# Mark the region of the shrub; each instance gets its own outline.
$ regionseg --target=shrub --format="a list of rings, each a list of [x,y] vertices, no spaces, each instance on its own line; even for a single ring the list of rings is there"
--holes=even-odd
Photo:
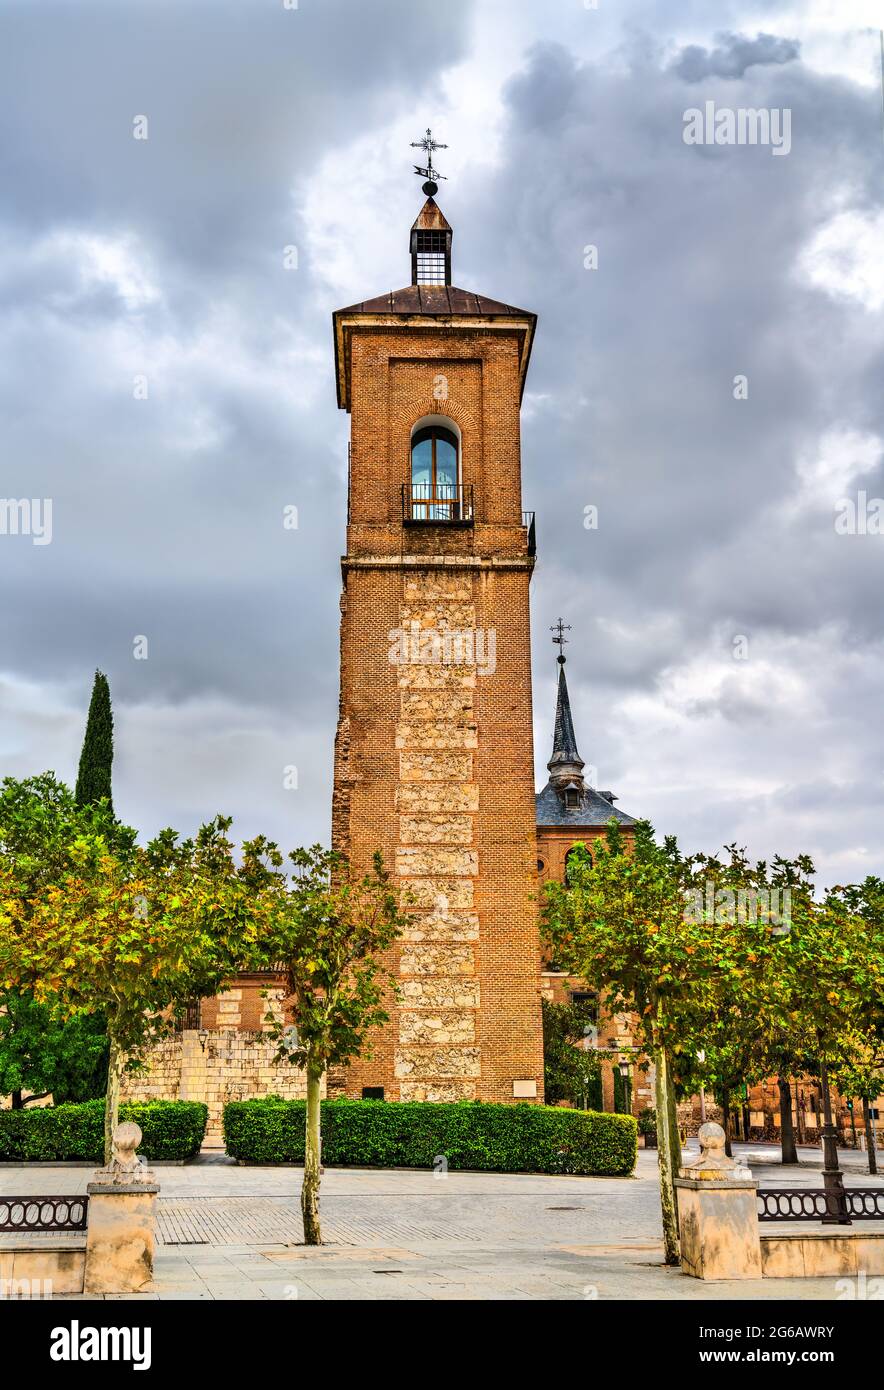
[[[328,1166],[358,1166],[432,1168],[442,1156],[451,1170],[627,1175],[635,1168],[637,1126],[633,1117],[526,1104],[442,1103],[335,1100],[322,1103],[323,1163]],[[228,1155],[252,1163],[302,1163],[304,1156],[305,1102],[262,1098],[225,1105],[224,1132]]]
[[[36,1161],[41,1160],[67,1161],[84,1160],[101,1164],[103,1159],[104,1100],[93,1100],[84,1103],[0,1111],[0,1160]],[[199,1152],[206,1126],[207,1106],[201,1103],[177,1101],[126,1102],[120,1106],[120,1119],[136,1121],[144,1134],[138,1153],[149,1160],[189,1159]]]

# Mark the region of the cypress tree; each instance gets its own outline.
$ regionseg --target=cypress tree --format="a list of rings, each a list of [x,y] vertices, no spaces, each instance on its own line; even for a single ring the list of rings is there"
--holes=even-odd
[[[96,670],[78,773],[75,795],[77,805],[82,807],[94,804],[106,797],[113,812],[112,795],[113,719],[108,681],[102,672]]]

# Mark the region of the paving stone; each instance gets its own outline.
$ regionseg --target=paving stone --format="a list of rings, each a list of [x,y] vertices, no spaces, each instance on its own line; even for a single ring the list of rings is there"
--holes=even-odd
[[[618,1179],[450,1172],[443,1182],[428,1171],[327,1169],[322,1184],[322,1226],[331,1245],[304,1247],[298,1198],[300,1171],[295,1168],[245,1168],[218,1156],[162,1172],[160,1203],[167,1216],[155,1263],[155,1292],[133,1297],[192,1300],[289,1299],[293,1286],[301,1300],[385,1301],[674,1299],[696,1301],[739,1299],[829,1300],[839,1298],[835,1279],[791,1279],[712,1284],[693,1280],[663,1265],[655,1152],[640,1153],[635,1177]],[[0,1170],[0,1191],[14,1194],[81,1192],[91,1171],[60,1166],[37,1169],[23,1165]],[[761,1184],[820,1187],[820,1173],[807,1167],[783,1169],[760,1165]],[[881,1186],[884,1180],[853,1171],[845,1177],[846,1185]],[[199,1237],[200,1243],[172,1243],[174,1215],[178,1236]]]

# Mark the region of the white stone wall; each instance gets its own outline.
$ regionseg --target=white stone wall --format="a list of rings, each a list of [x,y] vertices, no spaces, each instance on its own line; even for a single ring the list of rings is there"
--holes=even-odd
[[[201,1101],[208,1105],[207,1139],[218,1140],[222,1135],[222,1110],[227,1101],[248,1099],[274,1093],[288,1099],[306,1099],[306,1080],[302,1069],[276,1060],[276,1044],[268,1040],[264,1033],[223,1028],[210,1031],[203,1049],[197,1030],[188,1030],[152,1048],[147,1071],[126,1076],[123,1086],[123,1098],[135,1100],[167,1099]]]
[[[395,735],[401,765],[395,799],[400,823],[395,867],[402,886],[412,897],[398,970],[402,994],[398,1015],[398,1042],[394,1063],[402,1100],[449,1101],[474,1098],[482,1067],[475,1020],[480,1001],[474,949],[480,935],[472,892],[478,869],[473,820],[479,806],[479,788],[474,779],[473,752],[477,746],[474,698],[477,671],[473,653],[461,664],[399,664],[400,718]],[[403,631],[475,630],[471,576],[419,570],[405,576],[400,622]]]

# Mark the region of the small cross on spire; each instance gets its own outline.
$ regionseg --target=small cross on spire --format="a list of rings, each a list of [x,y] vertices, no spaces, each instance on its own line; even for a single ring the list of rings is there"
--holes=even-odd
[[[415,174],[424,178],[427,183],[435,185],[430,191],[424,184],[424,191],[431,197],[437,190],[437,180],[446,176],[441,175],[433,166],[433,152],[439,148],[446,149],[447,145],[433,139],[431,129],[427,128],[425,135],[420,142],[411,142],[411,147],[424,149],[427,157],[426,167],[414,165]]]
[[[560,650],[559,655],[557,659],[559,663],[564,664],[565,660],[563,649],[564,645],[571,639],[564,638],[564,631],[571,631],[571,625],[565,625],[560,617],[555,625],[549,629],[555,634],[551,639],[553,643],[559,646]]]

